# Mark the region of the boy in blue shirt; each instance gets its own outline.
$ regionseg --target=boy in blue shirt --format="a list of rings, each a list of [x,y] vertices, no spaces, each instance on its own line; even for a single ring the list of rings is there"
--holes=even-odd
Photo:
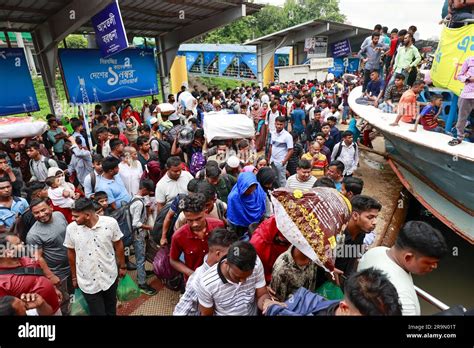
[[[417,118],[413,129],[409,130],[416,133],[418,125],[421,122],[424,130],[441,133],[445,133],[443,127],[439,126],[437,119],[440,113],[441,113],[441,109],[443,98],[441,95],[433,95],[429,104],[425,106]]]

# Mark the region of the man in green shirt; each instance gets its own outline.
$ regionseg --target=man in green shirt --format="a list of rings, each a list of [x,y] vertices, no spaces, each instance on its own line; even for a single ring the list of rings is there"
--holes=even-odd
[[[224,201],[222,202],[227,203],[227,199],[229,194],[236,182],[235,178],[230,175],[226,174],[221,174],[220,168],[216,165],[211,165],[212,161],[208,166],[207,164],[205,169],[206,173],[206,180],[212,185],[216,187],[217,195],[219,200]]]
[[[49,128],[50,128],[47,133],[48,140],[53,144],[54,153],[58,159],[62,160],[64,153],[64,146],[65,142],[64,139],[66,139],[70,136],[62,130],[58,125],[58,121],[54,118],[50,118],[48,122]]]
[[[389,85],[393,84],[397,73],[402,73],[405,77],[405,85],[411,70],[419,64],[422,58],[417,48],[413,44],[413,35],[409,33],[404,36],[403,46],[400,47],[397,52],[393,68],[393,75]]]

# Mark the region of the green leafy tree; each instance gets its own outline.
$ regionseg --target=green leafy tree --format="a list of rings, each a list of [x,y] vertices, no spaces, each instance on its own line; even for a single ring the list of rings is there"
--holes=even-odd
[[[66,37],[66,44],[68,48],[87,48],[87,39],[82,35],[74,34],[72,34]],[[58,46],[60,48],[64,48],[64,45],[62,40]]]
[[[337,22],[344,22],[345,16],[340,13],[339,4],[339,0],[287,0],[283,7],[268,5],[252,16],[247,16],[221,28],[215,30],[193,41],[193,42],[212,43],[241,43],[296,25],[312,20],[321,19]]]

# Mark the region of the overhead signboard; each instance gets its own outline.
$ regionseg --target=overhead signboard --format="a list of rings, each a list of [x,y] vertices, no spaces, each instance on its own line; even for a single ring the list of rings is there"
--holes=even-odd
[[[360,60],[359,58],[349,58],[345,57],[347,58],[338,58],[334,59],[334,66],[328,70],[328,72],[333,73],[336,77],[340,77],[345,73],[353,73],[357,72],[359,68]]]
[[[327,37],[317,36],[314,37],[306,38],[305,41],[304,51],[307,53],[307,57],[308,59],[315,58],[323,58],[327,57],[328,39]]]
[[[310,61],[310,70],[321,70],[331,68],[334,66],[334,59],[332,58],[312,58]]]
[[[115,1],[102,10],[91,19],[96,35],[97,44],[101,51],[102,57],[106,58],[118,53],[128,47],[128,41],[119,6],[118,1]]]
[[[157,73],[153,49],[127,49],[107,59],[101,57],[100,51],[96,49],[60,49],[58,54],[61,69],[69,101],[75,104],[85,104],[111,101],[128,98],[158,94]]]
[[[40,110],[27,62],[25,57],[23,48],[0,48],[0,75],[3,82],[0,94],[0,116],[9,115],[32,112]]]
[[[335,58],[343,57],[348,56],[352,53],[351,48],[350,41],[347,39],[337,42],[331,44],[331,49],[332,57]]]

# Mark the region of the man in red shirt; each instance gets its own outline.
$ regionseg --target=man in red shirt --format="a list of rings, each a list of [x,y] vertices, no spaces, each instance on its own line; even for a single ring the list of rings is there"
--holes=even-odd
[[[178,271],[184,274],[186,279],[203,263],[204,257],[208,252],[208,238],[210,234],[216,228],[220,228],[224,227],[224,223],[220,220],[206,217],[205,207],[206,201],[204,194],[198,193],[194,195],[185,197],[180,204],[183,204],[183,210],[187,223],[176,231],[173,235],[171,243],[170,258],[170,264]],[[184,253],[184,264],[180,259],[181,253]]]
[[[21,246],[21,241],[17,236],[6,234],[0,235],[0,248],[2,251],[0,254],[0,297],[5,296],[13,296],[19,298],[23,298],[23,294],[39,294],[51,308],[51,314],[60,314],[60,301],[58,293],[50,280],[43,274],[38,261],[28,257],[21,257],[27,253]]]

